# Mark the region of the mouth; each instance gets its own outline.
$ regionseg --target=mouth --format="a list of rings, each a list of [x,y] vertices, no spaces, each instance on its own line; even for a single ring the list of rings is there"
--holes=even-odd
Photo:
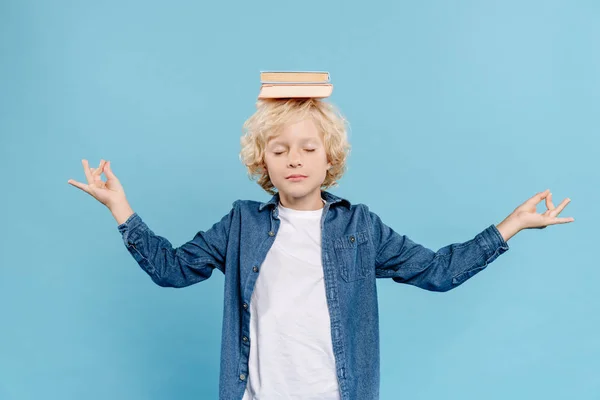
[[[285,179],[292,181],[300,181],[306,178],[306,176],[302,175],[292,175],[288,177]]]

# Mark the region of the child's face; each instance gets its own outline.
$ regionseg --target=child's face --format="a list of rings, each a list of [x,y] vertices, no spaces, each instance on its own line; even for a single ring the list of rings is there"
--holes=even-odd
[[[320,199],[321,186],[326,177],[327,170],[331,165],[327,160],[327,156],[321,134],[312,119],[308,118],[299,122],[286,125],[278,136],[271,138],[267,144],[265,151],[265,163],[271,182],[279,190],[281,198],[287,200],[287,206],[296,205],[303,205],[308,207],[312,205],[321,207],[322,203]],[[296,181],[287,178],[294,174],[303,175],[307,177]]]

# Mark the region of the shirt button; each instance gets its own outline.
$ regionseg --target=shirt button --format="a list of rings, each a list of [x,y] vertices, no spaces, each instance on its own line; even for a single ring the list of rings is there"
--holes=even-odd
[[[246,377],[245,374],[240,374],[240,378],[241,380],[245,380]]]
[[[258,272],[258,270],[257,266],[254,266],[253,268],[253,272]]]
[[[245,336],[243,336],[242,340],[245,342],[249,341],[247,340],[249,339]]]
[[[355,237],[354,236],[350,236],[350,241],[353,242],[355,241]]]
[[[248,308],[248,304],[247,303],[243,303],[243,308],[246,309]]]
[[[269,236],[274,236],[274,232],[273,231],[269,231],[268,235],[269,233]]]

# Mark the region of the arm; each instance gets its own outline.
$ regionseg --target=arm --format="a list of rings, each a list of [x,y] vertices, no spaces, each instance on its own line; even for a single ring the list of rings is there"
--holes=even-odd
[[[206,232],[201,231],[197,233],[193,239],[178,248],[173,248],[172,244],[165,238],[154,234],[137,213],[133,211],[128,202],[123,187],[111,168],[110,161],[101,160],[98,169],[90,168],[87,160],[83,158],[82,163],[88,184],[69,179],[68,183],[84,191],[109,208],[118,225],[118,229],[129,252],[156,284],[166,287],[184,287],[208,279],[215,267],[224,272],[230,227],[235,215],[237,201],[233,203],[233,209]],[[101,178],[102,173],[106,173],[107,179],[105,183]]]
[[[185,287],[209,279],[215,267],[224,273],[226,253],[230,227],[236,213],[236,202],[234,202],[231,211],[206,231],[200,231],[188,242],[177,248],[173,248],[172,244],[165,238],[157,235],[145,224],[137,213],[133,213],[126,221],[118,225],[118,229],[129,252],[140,266],[151,278],[158,285],[164,287]]]
[[[510,248],[499,232],[495,225],[491,225],[471,239],[463,243],[454,243],[435,251],[413,241],[405,235],[400,235],[391,228],[383,223],[378,215],[368,210],[374,242],[376,273],[377,278],[392,278],[395,282],[409,284],[431,291],[445,292],[458,286],[482,270],[499,256]]]
[[[121,225],[129,219],[134,213],[134,212],[130,205],[128,201],[125,200],[117,203],[116,205],[108,207],[118,225]]]
[[[567,197],[556,208],[551,199],[553,194],[548,189],[534,195],[519,206],[498,225],[491,225],[470,240],[463,243],[456,243],[443,247],[436,252],[412,241],[406,235],[400,235],[384,224],[378,216],[367,209],[375,243],[375,260],[377,277],[390,277],[396,282],[409,284],[432,291],[446,291],[458,286],[482,270],[499,256],[509,249],[507,241],[523,229],[543,229],[550,225],[569,223],[575,221],[573,217],[557,217],[571,200]],[[536,212],[537,205],[545,199],[547,210],[541,214]]]

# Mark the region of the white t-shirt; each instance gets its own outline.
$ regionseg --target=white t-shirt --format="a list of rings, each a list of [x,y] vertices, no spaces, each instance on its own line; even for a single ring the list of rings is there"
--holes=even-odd
[[[274,400],[299,399],[340,400],[331,337],[329,312],[325,295],[324,276],[321,257],[321,236],[320,221],[323,209],[304,211],[286,208],[279,204],[280,227],[274,242],[261,267],[250,302],[250,346],[248,380],[243,400]]]

